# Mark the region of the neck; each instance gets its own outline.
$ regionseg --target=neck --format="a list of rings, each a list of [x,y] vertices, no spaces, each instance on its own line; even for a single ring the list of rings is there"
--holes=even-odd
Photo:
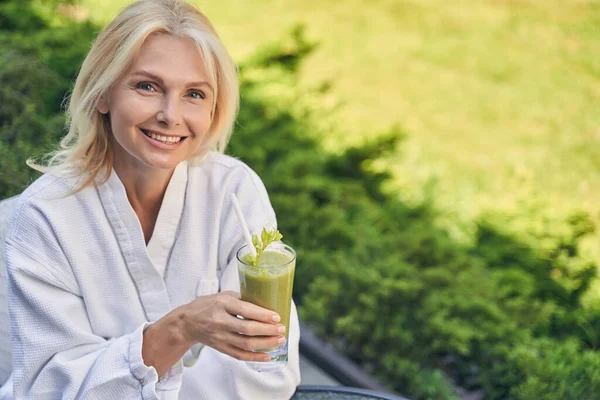
[[[164,170],[142,166],[125,165],[115,160],[113,167],[118,176],[125,188],[128,199],[140,222],[143,230],[146,243],[148,243],[152,235],[154,228],[168,184],[173,174],[174,170]]]
[[[130,166],[125,166],[115,162],[113,166],[125,188],[128,198],[134,209],[139,205],[148,209],[157,206],[159,207],[174,170],[164,170],[148,168],[137,168]]]

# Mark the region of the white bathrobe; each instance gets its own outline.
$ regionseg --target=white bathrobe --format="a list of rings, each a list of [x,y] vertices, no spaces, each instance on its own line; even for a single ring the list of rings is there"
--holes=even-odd
[[[159,380],[155,369],[144,364],[141,353],[144,328],[176,307],[193,301],[196,297],[226,290],[240,291],[235,252],[245,242],[229,198],[231,193],[236,193],[251,232],[259,232],[263,226],[275,227],[276,219],[264,186],[258,176],[242,162],[218,153],[210,153],[200,167],[183,162],[176,169],[168,186],[150,242],[146,245],[140,223],[128,201],[124,187],[114,170],[106,183],[65,197],[73,187],[73,180],[44,175],[25,190],[13,215],[6,241],[6,256],[9,278],[9,303],[13,352],[14,392],[17,399],[91,399],[95,400],[160,399],[260,400],[267,399],[290,399],[300,381],[298,348],[299,332],[297,313],[293,304],[289,341],[289,364],[282,372],[258,373],[242,362],[208,347],[202,348],[197,359],[190,352]]]

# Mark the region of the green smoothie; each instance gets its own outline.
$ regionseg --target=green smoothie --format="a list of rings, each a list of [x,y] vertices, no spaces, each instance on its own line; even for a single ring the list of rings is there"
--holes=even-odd
[[[266,249],[261,255],[258,266],[251,266],[247,257],[243,257],[238,269],[240,278],[242,300],[276,312],[280,315],[282,324],[286,327],[285,337],[288,338],[292,294],[295,266],[295,256],[282,245],[280,249],[272,250]]]

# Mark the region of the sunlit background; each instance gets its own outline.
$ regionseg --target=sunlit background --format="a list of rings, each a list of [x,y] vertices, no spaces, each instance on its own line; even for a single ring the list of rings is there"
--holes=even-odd
[[[241,69],[242,101],[239,124],[229,152],[254,167],[268,187],[285,239],[300,250],[295,292],[302,319],[326,340],[390,388],[412,399],[452,399],[466,391],[483,393],[486,399],[596,399],[600,390],[600,240],[600,2],[595,0],[334,0],[221,0],[193,2],[209,17]],[[25,158],[47,151],[62,133],[61,103],[96,32],[129,2],[125,0],[84,0],[78,1],[0,0],[0,197],[18,194],[35,176],[24,167]]]

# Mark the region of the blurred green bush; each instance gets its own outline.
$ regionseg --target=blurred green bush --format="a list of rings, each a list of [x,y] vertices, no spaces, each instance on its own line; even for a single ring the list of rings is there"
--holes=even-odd
[[[0,198],[5,198],[18,193],[36,176],[35,172],[26,167],[25,162],[27,158],[47,152],[57,145],[59,139],[64,133],[63,129],[65,120],[61,107],[75,77],[81,62],[90,45],[97,28],[88,23],[76,24],[65,18],[48,17],[38,13],[29,1],[13,1],[1,0],[0,5],[0,78],[0,171]],[[60,1],[54,0],[48,6],[57,5]],[[53,23],[58,19],[59,24]]]
[[[308,92],[296,84],[297,67],[316,44],[305,40],[301,26],[285,38],[256,53],[241,66],[242,104],[237,129],[228,152],[252,165],[267,185],[286,240],[298,250],[298,267],[294,294],[300,306],[301,317],[319,334],[387,385],[413,399],[456,399],[455,387],[484,390],[488,399],[594,399],[600,391],[600,310],[582,305],[582,298],[596,275],[597,266],[581,254],[580,244],[596,227],[587,212],[553,215],[532,200],[513,215],[490,213],[479,220],[473,244],[458,243],[435,223],[437,213],[430,204],[408,205],[381,189],[389,174],[374,167],[374,162],[400,144],[405,133],[398,129],[380,135],[367,145],[337,155],[323,151],[318,140],[329,132],[318,132],[310,121],[318,117],[306,103],[319,98],[321,87]],[[27,157],[47,151],[64,132],[61,106],[97,28],[64,20],[57,24],[19,0],[1,0],[0,9],[0,93],[0,197],[18,194],[36,175],[23,164]]]

